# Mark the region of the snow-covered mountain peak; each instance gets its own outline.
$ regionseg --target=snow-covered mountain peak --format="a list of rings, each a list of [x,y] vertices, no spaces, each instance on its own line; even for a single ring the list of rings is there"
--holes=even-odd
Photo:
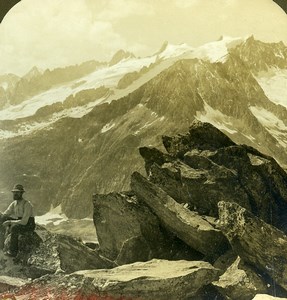
[[[224,36],[219,39],[221,40],[208,43],[203,45],[196,48],[189,54],[189,58],[196,58],[206,60],[208,60],[213,63],[219,61],[224,62],[228,54],[229,49],[233,48],[242,43],[246,39],[242,38],[235,38]]]
[[[204,82],[210,82],[221,74],[218,69],[209,64],[218,62],[229,63],[228,69],[250,68],[250,71],[267,67],[278,65],[283,71],[274,73],[271,78],[269,73],[262,76],[257,76],[256,79],[272,102],[286,104],[284,88],[286,80],[285,64],[281,63],[286,56],[287,48],[276,44],[276,53],[272,55],[273,44],[268,44],[255,40],[254,37],[238,38],[224,36],[220,39],[195,48],[186,44],[174,45],[164,41],[160,51],[151,56],[138,58],[131,53],[123,50],[118,51],[110,63],[100,63],[92,62],[42,73],[38,78],[36,74],[41,73],[37,68],[33,68],[28,74],[36,76],[32,80],[22,84],[26,84],[24,89],[20,89],[18,95],[19,101],[14,103],[10,102],[4,103],[0,112],[0,118],[6,125],[0,131],[0,138],[6,138],[21,135],[25,135],[44,128],[50,128],[53,123],[65,117],[80,118],[87,114],[96,106],[122,98],[133,92],[169,68],[178,61],[182,60],[182,64],[178,65],[179,71],[171,77],[169,85],[174,84],[174,91],[180,93],[178,82],[182,81],[182,69],[185,65],[186,59],[199,59],[199,62],[195,60],[194,77],[204,76]],[[7,77],[3,78],[2,83],[0,75],[0,93],[2,85],[3,102],[7,97],[13,98],[7,85]],[[34,91],[34,87],[39,83],[45,88]],[[22,86],[15,81],[14,85],[19,89]],[[54,82],[47,89],[46,82]],[[280,89],[280,95],[273,91]],[[61,80],[53,80],[55,78],[60,78]],[[265,51],[269,56],[264,56]],[[74,78],[69,74],[75,74]],[[9,120],[14,122],[5,122]],[[23,94],[25,98],[21,98]]]
[[[179,45],[174,45],[167,42],[164,43],[162,47],[163,50],[157,55],[159,59],[164,59],[181,56],[182,55],[193,50],[194,49],[190,46],[184,43]]]

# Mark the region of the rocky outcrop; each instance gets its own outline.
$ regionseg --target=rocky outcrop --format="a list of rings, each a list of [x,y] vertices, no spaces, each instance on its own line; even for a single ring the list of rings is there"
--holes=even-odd
[[[134,81],[140,77],[140,73],[136,71],[130,73],[128,73],[123,76],[119,81],[117,87],[119,89],[123,89],[129,86]]]
[[[121,48],[120,50],[116,52],[109,63],[109,66],[112,66],[116,64],[125,59],[130,58],[135,58],[134,54],[130,52],[122,50]]]
[[[202,214],[218,217],[217,203],[221,200],[229,202],[236,202],[267,222],[283,230],[287,230],[285,216],[287,212],[287,175],[274,159],[261,153],[254,148],[243,145],[236,145],[225,135],[210,124],[198,122],[194,122],[190,128],[188,133],[171,137],[163,137],[163,142],[169,154],[164,153],[154,148],[141,148],[140,153],[145,161],[145,166],[150,180],[178,202],[183,203],[188,203],[190,208]]]
[[[153,258],[178,259],[190,259],[199,258],[198,254],[169,234],[162,228],[158,219],[151,211],[148,207],[139,202],[136,196],[132,193],[111,193],[106,195],[94,194],[93,199],[94,209],[94,213],[93,217],[95,226],[97,230],[97,235],[101,254],[106,257],[114,261],[119,265],[140,261],[146,261]]]
[[[188,245],[192,248],[208,256],[215,257],[226,247],[226,243],[225,239],[219,230],[215,228],[215,220],[211,218],[205,218],[187,209],[177,202],[162,190],[139,174],[135,172],[132,176],[131,181],[131,187],[138,197],[147,204],[151,208],[161,221],[163,225],[176,235]]]
[[[218,281],[213,282],[213,285],[228,299],[234,299],[241,300],[252,299],[256,294],[261,293],[266,293],[268,289],[266,284],[260,275],[256,274],[254,270],[243,263],[239,256],[233,263],[226,271],[223,275],[221,275]]]
[[[203,160],[207,165],[209,162],[209,167],[205,168],[201,167],[189,166],[188,164],[177,159],[169,163],[165,163],[161,166],[154,164],[150,167],[149,178],[152,182],[159,186],[179,203],[188,203],[189,207],[201,214],[218,217],[218,211],[217,204],[220,200],[225,199],[228,201],[233,201],[238,200],[243,206],[251,209],[249,200],[247,195],[238,182],[238,178],[232,170],[213,163],[209,159],[205,159],[204,156],[196,155],[188,153],[188,160],[195,160],[197,156],[199,161],[203,164]]]
[[[66,236],[53,234],[39,227],[36,232],[41,240],[39,246],[31,249],[26,264],[26,276],[35,278],[43,276],[18,289],[12,295],[22,299],[34,297],[42,299],[49,293],[50,297],[57,299],[80,299],[84,297],[102,299],[194,299],[198,300],[215,299],[222,300],[229,299],[250,300],[258,293],[267,293],[283,297],[287,295],[287,237],[279,228],[284,229],[284,213],[287,198],[286,187],[286,174],[274,160],[252,148],[235,144],[208,124],[194,123],[187,135],[166,139],[168,154],[154,148],[140,148],[140,153],[144,158],[148,178],[135,171],[131,178],[131,191],[127,192],[93,195],[94,219],[99,242],[99,247],[93,250],[85,246],[82,242]],[[200,141],[199,135],[205,132],[211,138],[210,145],[207,138]],[[216,142],[216,134],[220,136]]]
[[[27,299],[32,295],[37,299],[45,296],[49,293],[51,299],[81,299],[81,297],[92,299],[127,299],[164,300],[169,299],[173,300],[182,299],[192,299],[199,289],[218,278],[219,271],[211,266],[209,263],[196,261],[183,261],[152,260],[148,262],[140,262],[115,268],[110,270],[103,270],[81,271],[62,277],[55,275],[39,280],[32,285],[28,285],[23,288],[15,292],[15,295]]]
[[[259,219],[246,210],[235,203],[219,202],[220,227],[222,231],[228,239],[233,249],[243,260],[262,272],[273,278],[277,284],[287,290],[287,237],[283,232]]]
[[[167,136],[163,136],[163,143],[168,153],[176,157],[183,158],[184,154],[188,152],[193,149],[206,150],[213,151],[218,149],[235,145],[233,141],[218,129],[209,123],[205,123],[194,121],[187,134],[181,134],[171,137]]]

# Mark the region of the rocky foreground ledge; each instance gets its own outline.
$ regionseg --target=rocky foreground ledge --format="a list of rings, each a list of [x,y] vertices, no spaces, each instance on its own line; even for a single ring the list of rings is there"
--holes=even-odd
[[[157,260],[155,259],[147,262],[138,262],[133,264],[117,267],[111,270],[91,270],[79,271],[69,275],[63,276],[57,275],[44,277],[27,285],[15,293],[16,299],[22,297],[21,299],[41,299],[49,294],[50,299],[86,299],[93,296],[93,299],[156,299],[160,300],[171,299],[189,299],[196,294],[202,286],[210,283],[218,277],[219,270],[214,268],[208,262],[184,261],[177,261]]]
[[[79,241],[63,236],[53,235],[43,231],[38,232],[39,243],[22,254],[17,275],[24,280],[9,287],[3,283],[0,299],[8,295],[12,299],[167,299],[175,300],[186,299],[234,299],[239,300],[287,298],[287,195],[287,175],[274,159],[259,152],[255,149],[244,145],[237,145],[216,128],[206,123],[194,122],[188,133],[172,137],[162,137],[166,152],[146,147],[140,148],[140,153],[145,161],[147,177],[135,172],[131,178],[131,191],[94,196],[94,221],[97,231],[99,248],[92,250]]]

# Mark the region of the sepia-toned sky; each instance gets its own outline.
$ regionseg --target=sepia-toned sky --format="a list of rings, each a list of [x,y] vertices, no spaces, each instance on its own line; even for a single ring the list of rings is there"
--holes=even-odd
[[[187,43],[191,46],[198,46],[207,42],[216,40],[222,35],[245,37],[252,34],[257,38],[266,41],[278,41],[283,40],[287,45],[287,15],[271,0],[127,0],[23,0],[8,12],[0,26],[0,74],[11,73],[22,75],[35,65],[43,69],[74,64],[93,59],[102,61],[109,60],[117,50],[122,49],[134,52],[138,56],[149,55],[158,50],[162,43],[166,40],[173,44]]]

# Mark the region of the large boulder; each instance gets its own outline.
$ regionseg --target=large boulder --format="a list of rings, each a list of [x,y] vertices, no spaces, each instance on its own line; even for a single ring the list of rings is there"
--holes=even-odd
[[[182,243],[162,228],[158,219],[146,205],[139,203],[137,197],[131,193],[111,193],[106,195],[94,194],[93,199],[94,209],[93,218],[97,233],[100,249],[102,255],[114,261],[119,265],[140,261],[146,261],[153,258],[178,259],[192,259],[196,258],[194,251]]]
[[[206,262],[198,261],[187,261],[181,260],[177,261],[159,260],[154,260],[146,262],[139,262],[114,268],[109,270],[84,270],[65,276],[54,275],[39,279],[21,289],[15,291],[14,296],[24,299],[28,299],[32,296],[36,299],[43,299],[49,295],[50,299],[117,299],[130,299],[159,300],[198,299],[194,296],[202,287],[207,285],[219,278],[219,271]]]
[[[245,262],[251,265],[264,274],[266,274],[287,291],[287,236],[281,231],[263,221],[235,203],[228,203],[223,201],[219,203],[220,227],[227,238],[233,249]]]
[[[112,268],[116,264],[99,254],[98,250],[93,250],[88,247],[81,241],[68,236],[57,234],[53,234],[42,228],[40,228],[36,231],[42,240],[41,245],[31,253],[27,261],[27,273],[30,277],[34,278],[42,276],[46,274],[52,274],[56,272],[69,273],[84,269],[91,269]]]
[[[165,227],[176,235],[183,241],[192,248],[206,255],[211,258],[215,257],[225,249],[227,245],[227,241],[219,230],[215,228],[215,219],[210,217],[209,218],[205,218],[197,213],[191,211],[177,202],[161,189],[138,173],[136,172],[132,174],[131,183],[131,187],[138,197],[141,200],[147,204],[151,208],[161,221]]]

